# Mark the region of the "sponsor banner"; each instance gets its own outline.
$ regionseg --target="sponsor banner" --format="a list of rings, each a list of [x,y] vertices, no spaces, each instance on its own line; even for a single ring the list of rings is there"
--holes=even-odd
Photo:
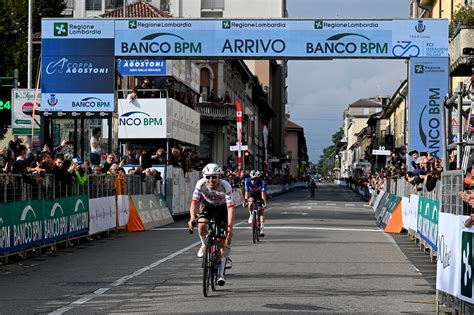
[[[461,271],[460,264],[462,263],[461,256],[458,254],[461,253],[460,246],[460,239],[462,226],[464,221],[467,217],[444,213],[439,213],[438,249],[437,271],[436,280],[436,289],[443,291],[454,296],[458,296],[460,293],[461,284],[460,277]]]
[[[40,134],[40,116],[36,114],[34,120],[32,120],[32,115],[35,102],[35,89],[12,89],[12,119],[11,124],[14,136],[15,135],[31,134],[32,128],[32,121],[34,121],[34,134]],[[40,111],[41,91],[39,91],[36,100],[36,107],[35,111],[38,112]]]
[[[438,229],[438,220],[440,205],[440,200],[432,200],[428,198],[423,197],[419,197],[418,213],[417,220],[417,231],[420,238],[427,242],[430,247],[435,251],[437,251]]]
[[[167,132],[167,104],[166,99],[137,99],[132,102],[128,102],[125,98],[118,100],[119,130],[118,135],[119,139],[145,139],[149,138],[158,139],[165,139],[168,137]]]
[[[407,230],[409,229],[410,211],[410,201],[409,197],[402,197],[402,220],[403,228]]]
[[[410,214],[409,225],[409,229],[415,232],[419,229],[417,229],[418,219],[418,212],[419,200],[419,196],[417,195],[412,194],[411,196],[410,194],[410,209],[409,207]]]
[[[174,139],[199,146],[200,136],[200,115],[192,109],[172,99],[139,99],[129,102],[125,99],[118,100],[119,130],[119,139],[146,139],[150,138],[157,139],[164,139],[169,138]]]
[[[117,69],[121,76],[147,76],[151,75],[156,76],[164,76],[167,74],[166,67],[166,60],[142,59],[117,59]]]
[[[148,230],[156,227],[165,225],[174,222],[164,200],[160,199],[158,200],[155,195],[132,195],[131,198],[137,211],[142,223],[145,230]]]
[[[86,93],[90,94],[101,93],[114,93],[114,58],[111,56],[104,57],[100,56],[52,56],[54,57],[43,56],[42,79],[42,93]]]
[[[386,227],[396,207],[399,203],[401,199],[401,197],[389,193],[384,194],[387,196],[385,200],[385,203],[380,202],[379,207],[380,211],[376,211],[376,220],[377,226],[383,229]]]
[[[118,221],[118,225],[121,226],[126,226],[129,220],[130,206],[129,196],[127,195],[118,195],[117,197],[117,201]]]
[[[68,112],[114,112],[114,93],[106,94],[95,94],[77,93],[73,94],[65,93],[42,93],[41,108],[41,112],[57,112],[61,111]]]
[[[373,210],[376,211],[379,206],[380,203],[382,199],[386,193],[384,190],[381,190],[376,196],[375,201],[373,205]]]
[[[89,234],[93,234],[109,230],[114,229],[116,225],[116,211],[115,196],[111,196],[99,198],[89,199],[89,215],[90,219],[89,230]]]
[[[52,200],[27,201],[23,202],[0,204],[0,254],[13,252],[73,237],[87,232],[89,227],[88,196],[74,196]]]
[[[287,19],[257,20],[225,20],[217,19],[185,20],[181,19],[151,20],[122,20],[115,20],[115,56],[163,56],[178,57],[182,56],[201,57],[207,56],[211,57],[228,56],[244,58],[264,57],[269,58],[346,57],[384,58],[400,57],[404,58],[429,56],[448,57],[448,21],[439,19],[417,20],[291,20]]]
[[[42,57],[57,57],[90,56],[109,57],[114,60],[114,39],[85,39],[81,40],[73,39],[65,39],[61,40],[53,39],[42,39]]]
[[[89,204],[87,196],[80,195],[78,196],[74,196],[52,200],[48,199],[44,200],[44,221],[44,239],[48,242],[64,239],[82,234],[87,233],[89,229]]]
[[[80,39],[95,38],[97,39],[114,38],[114,21],[107,19],[86,19],[82,20],[78,19],[42,19],[42,39]]]
[[[444,98],[447,93],[448,83],[448,70],[449,62],[448,58],[411,58],[409,64],[410,69],[409,74],[409,134],[409,150],[416,150],[419,152],[428,152],[432,155],[442,159],[444,157],[442,137],[443,135],[443,125],[444,121],[442,117],[443,109],[443,102]]]
[[[461,248],[455,252],[459,256],[457,268],[460,272],[458,279],[456,282],[460,284],[460,291],[458,296],[459,298],[472,304],[474,303],[474,299],[473,292],[474,294],[473,284],[474,286],[473,277],[473,269],[474,231],[474,227],[469,228],[465,228],[464,225],[465,220],[469,217],[465,216],[460,216],[460,242]]]

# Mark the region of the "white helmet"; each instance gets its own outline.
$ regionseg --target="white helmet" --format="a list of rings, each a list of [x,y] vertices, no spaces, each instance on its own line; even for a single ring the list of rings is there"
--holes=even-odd
[[[204,167],[202,171],[203,175],[204,176],[217,175],[221,175],[223,172],[221,168],[218,164],[213,163],[209,163]]]
[[[250,173],[250,177],[253,178],[257,178],[261,177],[262,173],[260,171],[256,170],[252,170]]]

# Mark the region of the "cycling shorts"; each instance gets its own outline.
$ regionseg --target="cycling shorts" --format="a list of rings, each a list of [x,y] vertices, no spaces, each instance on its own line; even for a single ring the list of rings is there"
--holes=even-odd
[[[198,215],[198,219],[201,218],[205,218],[208,220],[214,218],[216,223],[217,237],[220,238],[225,238],[226,234],[228,218],[228,210],[226,204],[220,205],[218,206],[212,205],[206,202],[202,203],[201,211]]]
[[[250,198],[254,200],[255,201],[260,201],[260,203],[263,199],[262,198],[262,193],[260,192],[256,193],[252,193],[250,194]]]

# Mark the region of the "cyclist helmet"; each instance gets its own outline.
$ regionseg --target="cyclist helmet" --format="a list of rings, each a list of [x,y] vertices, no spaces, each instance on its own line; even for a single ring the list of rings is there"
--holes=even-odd
[[[252,179],[261,177],[262,173],[260,171],[256,170],[252,170],[250,173],[250,176]]]
[[[217,175],[221,175],[223,172],[221,168],[218,164],[213,163],[209,163],[204,167],[202,171],[203,175],[204,176]]]

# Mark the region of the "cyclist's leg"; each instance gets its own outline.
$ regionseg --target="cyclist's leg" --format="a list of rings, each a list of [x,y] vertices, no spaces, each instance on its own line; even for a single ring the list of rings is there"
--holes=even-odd
[[[203,204],[202,208],[201,206],[201,211],[198,215],[198,232],[201,242],[201,246],[199,250],[197,255],[198,257],[202,257],[204,253],[205,248],[207,239],[207,223],[212,215],[212,211],[208,211],[211,210],[208,208],[210,208],[208,204]]]
[[[220,261],[218,273],[219,273],[218,278],[219,276],[218,283],[221,286],[225,284],[224,273],[225,268],[227,259],[230,253],[230,246],[232,237],[227,231],[227,209],[225,205],[216,210],[216,225],[218,236],[218,241]]]
[[[255,199],[252,194],[252,196],[249,197],[248,202],[249,218],[248,223],[251,224],[252,224],[252,212],[255,201]]]

